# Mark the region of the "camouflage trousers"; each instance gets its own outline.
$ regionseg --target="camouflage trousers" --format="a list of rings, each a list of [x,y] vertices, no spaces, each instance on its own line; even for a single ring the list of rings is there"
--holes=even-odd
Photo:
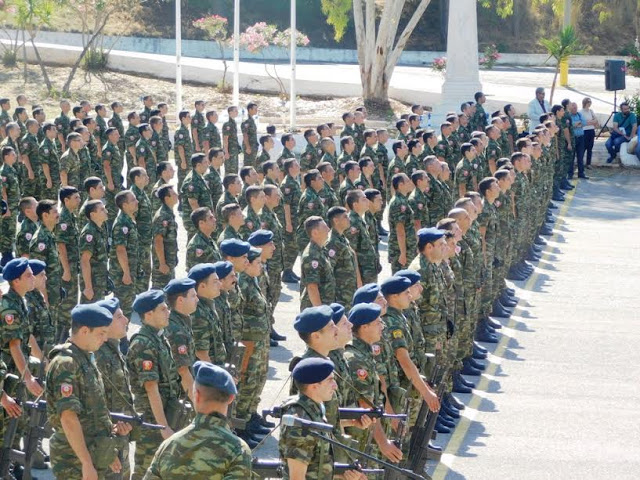
[[[236,406],[237,418],[244,420],[249,420],[252,413],[256,412],[260,400],[260,396],[267,379],[269,352],[269,338],[264,340],[254,341],[254,351],[250,357],[248,365],[238,384],[238,393]]]
[[[167,284],[171,280],[175,278],[175,267],[170,266],[169,268],[170,270],[168,274],[164,274],[154,265],[152,273],[152,289],[163,289]]]
[[[177,156],[176,161],[176,166],[178,178],[178,185],[176,191],[176,192],[180,192],[182,185],[183,182],[189,170],[190,159],[186,159],[187,164],[187,168],[186,169],[182,169],[180,165],[181,163],[179,158]],[[151,182],[148,184],[152,185]]]
[[[42,199],[58,200],[58,193],[61,185],[59,181],[52,180],[52,188],[46,188],[46,178],[43,177],[40,188]]]
[[[163,440],[162,436],[158,430],[142,429],[136,442],[135,455],[135,462],[133,474],[130,480],[142,480],[153,459],[155,453]]]
[[[229,159],[225,160],[224,167],[224,173],[225,175],[234,173],[238,173],[239,169],[239,152],[231,153],[230,151]]]
[[[252,147],[252,152],[251,154],[243,153],[243,165],[244,167],[251,166],[257,169],[258,168],[257,161],[257,147]]]
[[[92,299],[87,299],[84,294],[85,287],[85,283],[81,274],[80,277],[80,286],[81,292],[80,299],[80,303],[85,304],[97,302],[105,298],[107,294],[108,285],[106,279],[107,275],[101,272],[98,275],[95,271],[96,269],[95,265],[92,269],[92,285],[94,294]]]
[[[273,313],[279,301],[282,288],[281,273],[282,275],[281,261],[279,265],[273,265],[268,262],[267,264],[268,280],[267,299],[271,306],[271,312]],[[272,316],[272,325],[274,320],[273,315]]]
[[[151,275],[151,245],[140,242],[138,250],[138,266],[137,273],[135,277],[135,293],[138,294],[147,291],[149,288],[149,283]]]
[[[14,251],[14,242],[16,234],[17,222],[17,209],[12,209],[10,215],[5,217],[0,217],[0,253],[9,252]]]
[[[393,259],[390,255],[389,260],[391,267],[392,273],[394,274],[399,271],[407,268],[411,263],[415,257],[415,252],[407,252],[407,261],[405,265],[401,265],[398,260],[398,258],[394,254]],[[376,276],[376,280],[373,281],[377,283],[377,273]],[[363,282],[364,285],[364,279]]]
[[[79,479],[83,478],[82,473],[82,466],[76,455],[67,440],[65,435],[61,432],[55,432],[50,440],[50,454],[52,470],[55,478],[60,479]],[[98,470],[98,479],[104,480],[109,469]]]
[[[132,283],[129,285],[125,285],[122,281],[122,276],[119,271],[112,276],[114,284],[114,297],[120,300],[121,309],[128,318],[131,318],[132,306],[136,294],[135,279],[135,267],[132,271]]]
[[[68,336],[71,325],[71,311],[78,302],[78,295],[79,291],[78,284],[78,268],[76,264],[70,264],[71,278],[68,282],[62,280],[61,285],[66,291],[66,297],[60,301],[56,322],[56,338],[60,339],[62,335],[62,332],[65,332],[65,340]]]
[[[187,215],[183,214],[182,216],[183,224],[187,232],[187,244],[194,237],[197,232],[197,231],[190,218],[190,215]]]
[[[109,471],[105,476],[105,480],[129,480],[131,475],[131,470],[129,454],[129,445],[128,436],[126,437],[121,437],[122,446],[118,446],[118,457],[121,463],[122,467],[121,472],[116,473]]]
[[[115,198],[116,194],[122,190],[116,186],[113,191],[111,191],[105,187],[105,204],[108,211],[108,219],[109,225],[112,225],[116,218],[119,210],[115,202]]]
[[[378,283],[378,264],[374,264],[374,259],[368,260],[368,257],[361,262],[362,257],[360,255],[358,258],[358,265],[363,285],[370,283]]]
[[[493,288],[493,274],[494,276],[493,260],[494,256],[488,252],[487,255],[489,265],[485,269],[485,274],[482,283],[482,290],[481,294],[479,312],[478,311],[479,316],[488,316],[492,310],[492,304],[494,300],[492,286]]]
[[[298,256],[298,252],[296,236],[296,230],[294,225],[293,231],[291,233],[284,231],[284,237],[283,260],[284,270],[292,269]]]
[[[34,179],[29,179],[26,167],[22,164],[18,164],[23,167],[18,169],[18,173],[20,177],[21,183],[21,195],[23,198],[29,196],[35,197],[37,201],[41,199],[40,183],[40,179],[43,175],[41,168],[35,167],[34,170]],[[57,196],[52,199],[57,200]]]
[[[462,360],[472,353],[473,345],[473,340],[476,328],[476,324],[478,316],[478,305],[479,293],[474,289],[471,293],[467,294],[465,300],[465,304],[467,310],[465,315],[457,320],[458,337],[457,350],[453,366],[454,370],[460,370],[462,367]]]

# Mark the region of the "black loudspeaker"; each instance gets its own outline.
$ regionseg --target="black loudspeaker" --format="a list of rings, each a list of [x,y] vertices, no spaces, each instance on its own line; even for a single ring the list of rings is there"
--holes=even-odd
[[[605,90],[610,91],[625,90],[626,86],[626,62],[623,60],[605,60]]]

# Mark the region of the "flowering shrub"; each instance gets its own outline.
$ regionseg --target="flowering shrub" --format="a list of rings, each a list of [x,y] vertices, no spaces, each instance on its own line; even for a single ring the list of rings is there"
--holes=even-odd
[[[631,75],[636,77],[640,77],[640,54],[637,49],[634,48],[634,51],[630,55],[630,59],[626,65],[626,71]]]
[[[490,44],[492,45],[487,46],[479,60],[479,64],[484,68],[489,70],[493,68],[498,60],[502,57],[501,56],[495,44]]]
[[[446,57],[437,57],[439,58],[435,58],[431,66],[432,70],[433,70],[442,74],[446,73],[447,61]]]
[[[217,15],[211,15],[193,21],[193,26],[205,32],[210,40],[222,41],[226,40],[227,36],[228,21],[227,18]]]

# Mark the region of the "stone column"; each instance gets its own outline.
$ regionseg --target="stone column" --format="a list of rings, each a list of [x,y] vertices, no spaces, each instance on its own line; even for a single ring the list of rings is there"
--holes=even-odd
[[[459,113],[460,105],[463,101],[473,100],[474,93],[482,89],[479,76],[478,55],[477,10],[477,0],[457,0],[449,2],[447,50],[447,67],[445,79],[442,89],[441,101],[434,111],[439,122],[443,119],[446,112],[451,110]]]

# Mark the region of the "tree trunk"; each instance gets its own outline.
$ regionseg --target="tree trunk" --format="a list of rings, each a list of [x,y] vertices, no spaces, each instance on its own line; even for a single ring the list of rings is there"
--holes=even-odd
[[[560,67],[560,63],[558,60],[556,67],[553,80],[552,83],[549,101],[549,105],[553,105],[553,96],[554,96],[557,79],[559,73]]]
[[[70,93],[69,89],[72,81],[78,68],[86,54],[89,50],[95,40],[105,27],[107,18],[106,17],[104,21],[98,30],[90,37],[88,42],[84,47],[80,55],[74,64],[65,83],[63,87],[63,94],[67,97]]]
[[[24,71],[23,69],[24,77],[24,82],[26,86],[27,81],[28,69],[27,58],[27,54],[25,36],[25,32],[23,28],[22,33],[22,41],[23,53]]]
[[[48,93],[52,91],[52,85],[47,72],[46,67],[39,53],[39,51],[35,43],[33,35],[30,39],[34,50],[34,52],[36,57],[42,73]]]

